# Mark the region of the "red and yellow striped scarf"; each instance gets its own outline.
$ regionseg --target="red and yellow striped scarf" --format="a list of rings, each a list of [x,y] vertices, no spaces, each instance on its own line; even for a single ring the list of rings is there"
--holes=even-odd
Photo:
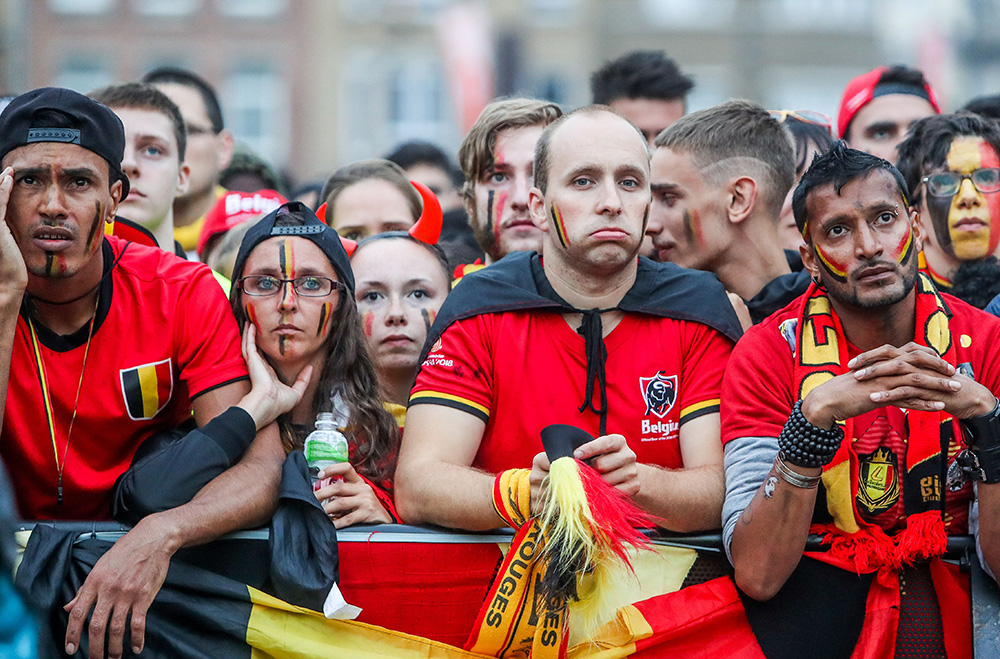
[[[565,656],[567,640],[565,611],[546,611],[537,592],[546,566],[538,558],[545,540],[539,519],[530,517],[529,469],[513,469],[497,475],[494,486],[494,507],[499,516],[517,532],[488,594],[465,649],[488,656],[511,658],[519,657],[545,659]]]
[[[856,505],[859,482],[859,458],[853,447],[855,436],[854,419],[844,422],[845,440],[831,463],[824,468],[822,479],[832,524],[814,524],[810,532],[825,535],[830,551],[813,553],[814,558],[860,573],[899,571],[903,565],[943,555],[947,542],[943,519],[944,498],[942,482],[949,440],[957,430],[957,421],[946,412],[925,412],[909,410],[905,412],[907,428],[906,470],[902,477],[906,527],[890,538],[879,526],[863,521]],[[834,312],[825,291],[813,284],[803,297],[799,315],[794,373],[800,399],[821,384],[847,371],[847,344],[841,323]],[[954,365],[956,361],[947,308],[927,275],[920,272],[917,285],[915,342],[932,348],[944,359]]]

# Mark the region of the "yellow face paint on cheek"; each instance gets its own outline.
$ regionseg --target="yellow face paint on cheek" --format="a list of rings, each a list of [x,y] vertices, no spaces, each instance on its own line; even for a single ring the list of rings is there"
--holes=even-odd
[[[562,215],[557,206],[553,203],[551,207],[551,216],[553,220],[553,226],[560,244],[563,248],[567,248],[569,245],[569,241]]]
[[[332,304],[329,302],[324,302],[321,307],[320,312],[320,316],[316,335],[323,336],[327,330],[332,312]]]
[[[911,256],[913,252],[913,232],[911,227],[897,246],[895,258],[901,264],[905,264]]]
[[[833,258],[825,252],[818,245],[814,245],[814,250],[817,256],[821,266],[825,270],[836,280],[842,283],[847,281],[846,266]]]

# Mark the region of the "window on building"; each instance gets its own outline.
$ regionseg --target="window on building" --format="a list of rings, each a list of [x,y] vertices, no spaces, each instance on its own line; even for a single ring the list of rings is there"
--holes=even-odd
[[[49,0],[48,4],[50,9],[55,13],[64,14],[93,15],[97,15],[107,13],[117,4],[117,0]]]
[[[84,94],[113,83],[113,78],[110,66],[108,62],[99,57],[78,54],[67,57],[53,77],[53,85],[70,89]]]
[[[256,67],[250,66],[235,71],[226,76],[221,90],[226,124],[237,140],[244,143],[275,167],[280,168],[286,164],[288,154],[290,118],[289,112],[290,100],[287,86],[282,76],[265,66]]]
[[[271,18],[279,16],[286,11],[288,4],[287,0],[217,0],[219,10],[225,15],[240,18]]]
[[[201,9],[202,0],[132,0],[132,6],[133,10],[141,15],[161,17],[180,17],[192,15]]]

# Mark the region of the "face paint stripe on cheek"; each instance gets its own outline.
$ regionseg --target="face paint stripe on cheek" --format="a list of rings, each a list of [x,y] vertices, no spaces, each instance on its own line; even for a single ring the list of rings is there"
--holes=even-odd
[[[374,313],[371,311],[366,311],[363,315],[363,323],[365,335],[368,337],[372,336],[374,320]]]
[[[499,246],[501,242],[502,222],[503,214],[506,204],[508,196],[508,192],[500,192],[496,197],[495,205],[493,203],[493,226],[492,231],[494,236],[495,244]]]
[[[697,210],[693,210],[691,214],[691,222],[695,237],[696,242],[700,249],[705,246],[705,241],[703,232],[703,228],[700,216]]]
[[[93,251],[95,247],[97,237],[101,234],[97,231],[103,222],[103,217],[102,208],[99,201],[95,203],[95,214],[92,226],[88,235],[86,245],[88,251]]]
[[[426,309],[421,309],[421,315],[424,321],[426,328],[427,332],[429,332],[433,323],[436,313],[433,311]]]
[[[912,228],[910,228],[906,235],[901,240],[896,249],[896,260],[901,264],[905,264],[909,259],[913,252],[913,235]]]
[[[847,281],[846,270],[846,266],[837,262],[829,257],[819,246],[814,246],[814,250],[820,262],[821,266],[839,282],[844,283]]]
[[[551,207],[551,215],[553,219],[554,226],[558,240],[564,249],[569,246],[569,242],[562,216],[556,205],[553,203]]]
[[[259,330],[259,324],[257,320],[255,311],[253,306],[248,303],[245,308],[246,314],[249,321]]]
[[[320,312],[320,317],[317,331],[317,335],[322,335],[324,332],[329,321],[332,311],[332,304],[328,302],[324,302],[321,307]]]
[[[693,227],[693,219],[690,211],[684,209],[683,216],[683,227],[686,239],[688,243],[696,243]]]
[[[487,233],[492,233],[494,225],[494,204],[495,190],[489,190],[487,194],[487,209],[486,224],[485,228]]]

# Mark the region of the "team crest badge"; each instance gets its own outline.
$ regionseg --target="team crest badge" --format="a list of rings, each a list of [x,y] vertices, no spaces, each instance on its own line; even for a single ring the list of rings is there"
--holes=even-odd
[[[859,456],[859,483],[857,499],[859,506],[872,515],[876,515],[886,511],[897,503],[899,495],[899,476],[896,458],[893,452],[885,448],[880,448],[868,457]]]
[[[666,376],[663,371],[659,371],[654,376],[646,378],[640,377],[640,385],[646,408],[645,415],[654,414],[661,419],[673,408],[677,395],[677,375]]]
[[[440,351],[442,347],[442,339],[438,338],[434,343],[431,348],[430,353],[436,353]]]
[[[172,396],[173,380],[172,360],[168,359],[120,370],[120,378],[123,396],[129,418],[136,421],[152,419],[167,405]]]

